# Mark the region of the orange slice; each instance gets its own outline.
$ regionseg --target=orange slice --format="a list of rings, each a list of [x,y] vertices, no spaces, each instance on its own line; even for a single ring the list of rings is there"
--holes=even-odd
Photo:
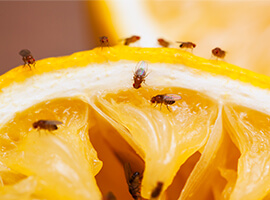
[[[267,153],[270,107],[269,103],[270,91],[270,78],[221,61],[203,59],[177,49],[159,48],[136,48],[121,46],[98,48],[64,57],[44,59],[36,62],[36,69],[18,67],[1,76],[0,136],[1,154],[2,200],[12,194],[15,198],[20,195],[26,199],[100,199],[111,190],[118,199],[133,199],[128,191],[129,187],[125,179],[124,165],[129,162],[132,172],[138,172],[142,175],[141,196],[146,199],[150,199],[159,182],[163,185],[157,199],[262,199],[269,194],[268,165],[270,158]],[[149,73],[141,88],[137,90],[132,87],[132,79],[135,67],[140,60],[145,60],[148,64]],[[159,94],[178,94],[183,98],[170,106],[151,105],[150,98]],[[32,127],[32,123],[41,119],[63,121],[56,131],[37,130]]]

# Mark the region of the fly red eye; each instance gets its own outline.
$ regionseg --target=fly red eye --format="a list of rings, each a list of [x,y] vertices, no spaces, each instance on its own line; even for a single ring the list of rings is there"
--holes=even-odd
[[[133,87],[136,89],[138,89],[142,86],[140,84],[138,85],[134,83],[133,82]]]

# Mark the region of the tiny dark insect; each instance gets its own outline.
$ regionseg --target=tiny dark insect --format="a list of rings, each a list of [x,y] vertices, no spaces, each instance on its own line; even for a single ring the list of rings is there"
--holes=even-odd
[[[128,38],[125,39],[124,45],[130,45],[128,44],[133,43],[139,40],[140,40],[140,36],[139,36],[133,35],[135,36],[132,36]]]
[[[167,41],[161,38],[160,38],[157,40],[159,44],[160,45],[164,47],[168,47],[170,43]]]
[[[217,58],[219,58],[223,59],[225,57],[226,53],[226,52],[218,47],[217,47],[212,50],[212,54]]]
[[[125,163],[124,167],[126,180],[129,188],[129,192],[132,196],[134,200],[141,200],[141,183],[142,177],[139,172],[134,172],[133,174],[131,168],[129,164]]]
[[[33,128],[38,129],[38,130],[42,129],[50,131],[56,130],[58,129],[57,125],[63,124],[62,122],[54,120],[39,120],[33,123]]]
[[[109,46],[109,42],[108,37],[104,36],[100,37],[99,38],[101,44],[101,47],[107,46],[108,47]]]
[[[163,184],[162,182],[157,182],[157,185],[153,191],[152,190],[151,197],[153,198],[157,198],[160,194],[162,190]]]
[[[142,61],[138,62],[135,68],[136,71],[135,72],[133,78],[134,81],[133,86],[135,89],[139,89],[141,87],[141,83],[146,81],[145,80],[145,79],[147,75],[146,72],[147,74],[147,63],[145,61]]]
[[[160,103],[161,104],[160,109],[161,109],[163,102],[166,105],[168,110],[170,111],[168,107],[168,105],[171,105],[175,103],[175,101],[181,100],[183,98],[179,95],[175,94],[165,94],[161,95],[157,95],[151,98],[151,103],[156,103],[156,105],[155,106]]]
[[[35,66],[35,60],[32,55],[30,51],[28,49],[24,49],[20,51],[19,54],[20,55],[22,56],[22,60],[24,61],[24,67],[27,63],[28,65],[31,70],[31,65]]]
[[[191,42],[178,42],[177,40],[177,43],[182,43],[178,46],[181,48],[185,48],[188,49],[186,48],[193,50],[193,48],[197,47],[195,46],[197,45]]]
[[[103,200],[116,200],[116,198],[112,192],[108,192],[106,195],[106,196],[103,197]]]

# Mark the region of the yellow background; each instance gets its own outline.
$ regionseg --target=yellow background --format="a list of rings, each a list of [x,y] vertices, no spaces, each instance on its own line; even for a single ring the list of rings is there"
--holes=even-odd
[[[111,42],[116,44],[120,39],[136,35],[143,37],[138,45],[143,46],[158,46],[156,39],[161,37],[173,43],[171,47],[178,48],[178,44],[174,41],[190,41],[196,43],[197,45],[193,52],[196,55],[206,58],[211,58],[211,50],[216,47],[220,47],[227,52],[225,61],[256,72],[270,75],[270,1],[172,1],[164,1],[166,0],[154,1],[150,0],[142,1],[129,0],[127,1],[107,1],[89,2],[90,13],[91,19],[97,21],[96,32],[99,34],[106,34],[111,37]]]

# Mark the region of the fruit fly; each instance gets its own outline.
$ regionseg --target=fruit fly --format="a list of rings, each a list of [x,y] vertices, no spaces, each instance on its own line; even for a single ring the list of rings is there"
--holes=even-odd
[[[131,168],[129,164],[125,163],[124,167],[126,180],[129,188],[129,191],[132,196],[134,200],[141,200],[141,182],[142,177],[139,172],[135,171],[137,172],[132,173],[132,172]]]
[[[212,54],[217,58],[219,58],[223,59],[225,57],[226,53],[223,49],[222,51],[219,47],[217,47],[212,50]]]
[[[181,100],[183,98],[179,95],[175,94],[165,94],[161,95],[157,95],[151,98],[151,103],[156,103],[155,107],[159,102],[161,104],[160,109],[161,109],[163,102],[166,105],[168,110],[170,111],[168,107],[168,105],[171,105],[175,103],[175,101]]]
[[[24,49],[20,51],[19,54],[20,55],[22,56],[22,60],[24,61],[24,67],[27,63],[30,69],[31,69],[30,63],[31,64],[35,66],[35,60],[31,54],[31,53],[28,49]]]
[[[162,190],[163,184],[162,182],[157,182],[157,186],[155,188],[152,192],[151,194],[151,198],[157,198],[160,194]]]
[[[42,129],[50,131],[56,130],[58,129],[57,125],[63,124],[62,122],[54,120],[39,120],[33,123],[33,128],[38,129],[38,130]]]
[[[147,75],[146,72],[147,74],[147,63],[145,61],[142,61],[138,62],[135,69],[137,70],[135,72],[133,78],[134,81],[133,86],[135,89],[139,89],[141,87],[141,83],[146,81],[145,80],[145,79]]]
[[[128,44],[133,43],[139,40],[140,40],[140,36],[139,36],[133,35],[135,36],[132,36],[128,38],[125,39],[124,45],[130,45]]]
[[[160,38],[157,40],[159,44],[160,45],[164,47],[168,47],[170,43],[167,41],[161,38]]]
[[[116,198],[112,192],[108,192],[106,195],[106,196],[103,197],[103,200],[116,200]]]
[[[108,37],[104,36],[100,37],[99,38],[101,44],[101,47],[106,46],[108,47],[109,46],[109,42]]]
[[[197,47],[195,46],[197,45],[191,42],[181,42],[177,41],[177,43],[182,43],[178,46],[181,48],[188,48],[192,50],[193,50],[193,48]]]

